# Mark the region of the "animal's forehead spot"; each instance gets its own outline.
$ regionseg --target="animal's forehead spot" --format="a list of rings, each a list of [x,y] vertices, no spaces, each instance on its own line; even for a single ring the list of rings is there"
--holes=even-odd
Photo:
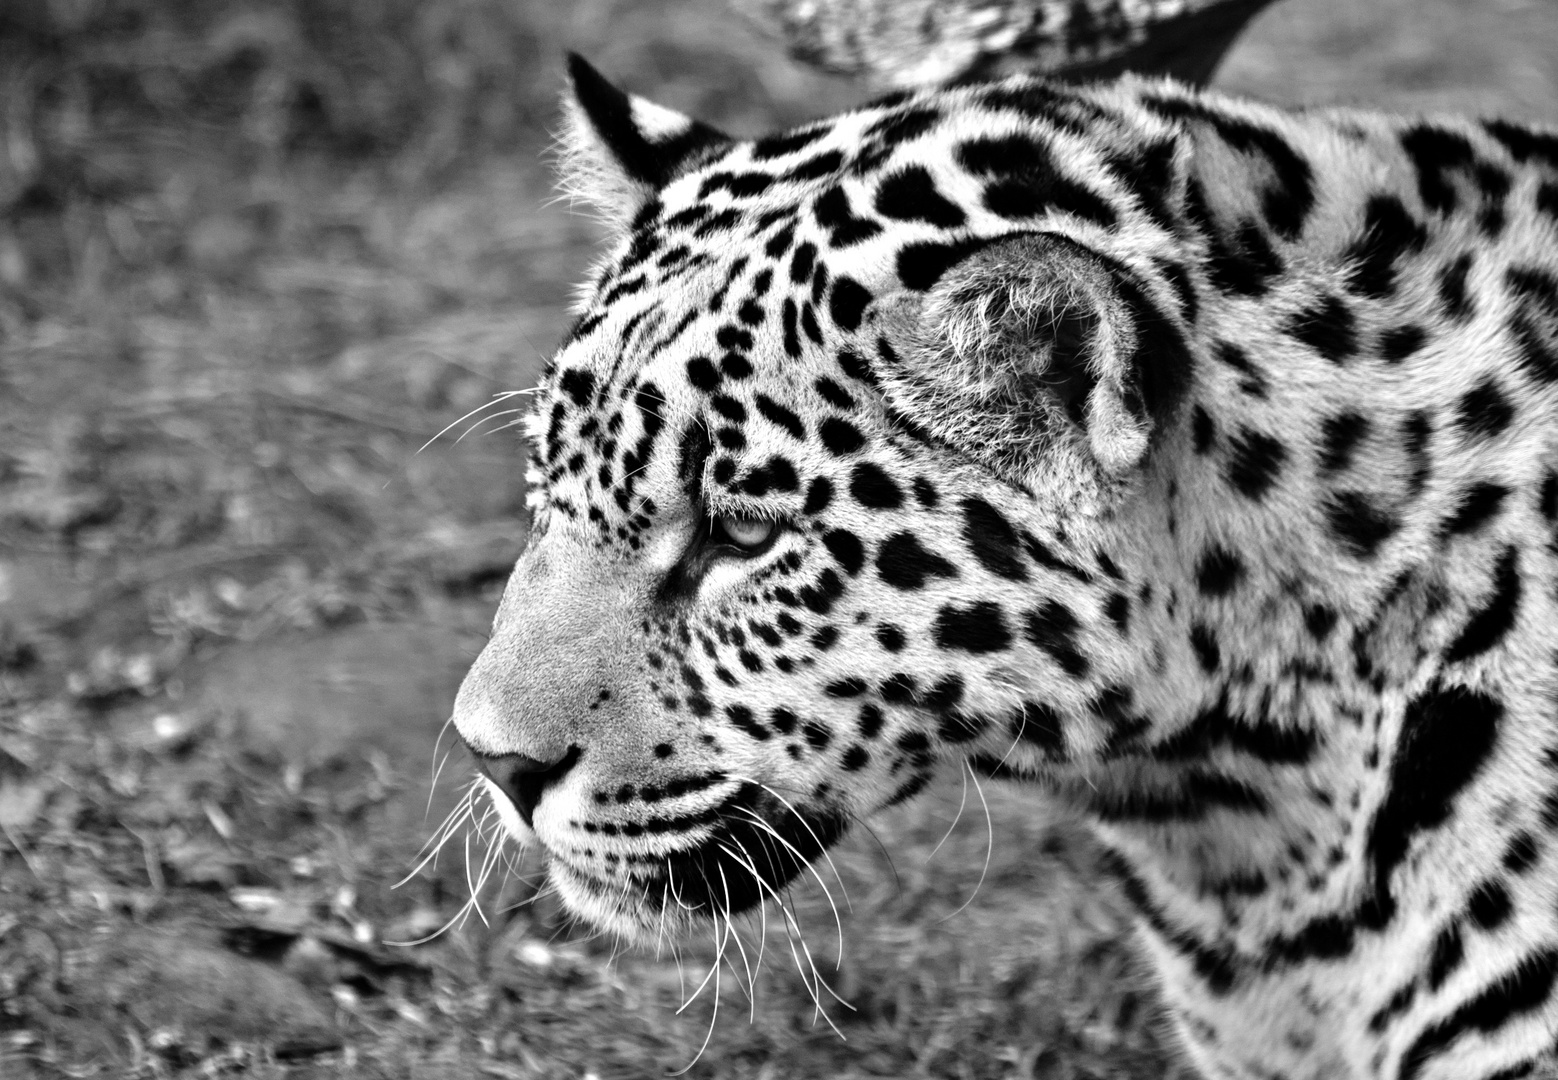
[[[695,274],[647,283],[631,296],[624,296],[607,280],[579,327],[556,356],[552,396],[580,408],[619,396],[644,379],[658,380],[671,398],[684,386],[696,397],[748,388],[771,367],[784,382],[809,383],[814,375],[802,361],[829,343],[825,331],[833,319],[838,282],[829,272],[826,252],[811,240],[796,240],[795,212],[783,216],[757,215],[748,223],[775,253],[775,259],[728,254],[743,246],[732,240],[719,257],[703,259]],[[583,372],[589,373],[589,395],[583,392]]]

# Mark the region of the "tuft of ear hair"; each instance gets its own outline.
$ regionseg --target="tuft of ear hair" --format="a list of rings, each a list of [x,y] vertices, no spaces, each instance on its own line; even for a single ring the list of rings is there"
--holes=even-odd
[[[732,143],[729,137],[706,124],[617,88],[578,54],[567,55],[571,92],[563,97],[564,127],[560,135],[559,183],[564,192],[593,206],[608,224],[623,229],[654,193],[697,163]]]
[[[890,405],[932,437],[969,456],[1009,483],[1077,507],[1099,508],[1145,462],[1154,432],[1165,427],[1190,378],[1191,361],[1182,330],[1156,307],[1127,268],[1073,240],[1055,233],[1026,233],[996,238],[946,272],[928,291],[904,290],[881,298],[873,323],[879,335],[876,371]]]

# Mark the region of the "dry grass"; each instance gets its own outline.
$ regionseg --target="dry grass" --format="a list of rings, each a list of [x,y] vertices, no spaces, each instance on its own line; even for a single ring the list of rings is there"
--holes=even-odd
[[[383,943],[421,936],[462,908],[468,885],[459,853],[394,890],[430,829],[422,815],[436,730],[523,535],[523,493],[513,431],[427,438],[495,394],[529,386],[596,240],[589,221],[554,205],[543,157],[564,48],[578,48],[637,89],[741,133],[762,130],[847,104],[855,91],[796,69],[709,0],[647,5],[618,0],[10,0],[0,7],[0,1075],[19,1076],[641,1077],[688,1067],[693,1076],[1176,1077],[1148,989],[1129,961],[1119,909],[1092,876],[1087,845],[1025,792],[986,790],[991,818],[955,775],[929,800],[877,823],[836,853],[844,956],[829,980],[842,999],[822,1022],[774,917],[750,1012],[743,958],[728,942],[718,981],[676,1012],[716,962],[713,942],[689,942],[679,958],[623,955],[569,926],[524,865],[460,928],[413,949]],[[1490,0],[1480,21],[1450,0],[1383,0],[1365,13],[1342,0],[1283,0],[1230,62],[1230,81],[1275,97],[1459,101],[1540,116],[1558,96],[1550,63],[1558,24],[1536,4]],[[838,930],[814,881],[793,898],[820,967],[833,968]],[[1451,65],[1433,82],[1433,57],[1499,58]],[[435,818],[453,799],[446,781],[435,792]]]

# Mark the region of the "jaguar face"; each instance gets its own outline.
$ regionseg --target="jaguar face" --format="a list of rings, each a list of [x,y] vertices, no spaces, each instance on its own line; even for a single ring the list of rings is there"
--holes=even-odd
[[[683,278],[676,298],[617,305],[561,350],[537,439],[538,492],[532,538],[504,593],[490,641],[462,685],[454,716],[511,834],[544,847],[558,888],[570,909],[632,938],[654,936],[700,914],[740,912],[772,896],[840,837],[851,821],[919,791],[931,774],[938,745],[975,736],[951,721],[951,708],[971,705],[963,665],[991,653],[982,642],[1007,634],[979,609],[954,603],[971,576],[920,537],[961,535],[979,514],[944,498],[949,475],[970,469],[893,430],[876,390],[840,369],[831,328],[796,359],[784,353],[785,308],[798,306],[788,281],[760,289],[761,268],[733,276],[725,307],[711,315],[711,299],[729,273]]]
[[[1066,756],[1065,717],[1095,711],[1121,665],[1119,570],[1090,542],[1100,510],[1128,484],[1184,353],[1137,348],[1133,334],[1156,289],[1088,245],[1108,235],[1079,186],[1061,209],[1015,230],[1004,203],[989,209],[1004,154],[1027,153],[1016,139],[964,139],[961,164],[930,169],[913,148],[939,126],[973,125],[915,102],[890,102],[799,131],[741,144],[612,88],[579,60],[569,139],[574,184],[616,211],[624,231],[549,371],[531,419],[533,534],[501,600],[491,639],[462,685],[453,715],[510,834],[546,849],[553,879],[570,909],[629,938],[652,939],[699,917],[734,914],[775,896],[859,819],[918,792],[946,757],[1047,760]]]

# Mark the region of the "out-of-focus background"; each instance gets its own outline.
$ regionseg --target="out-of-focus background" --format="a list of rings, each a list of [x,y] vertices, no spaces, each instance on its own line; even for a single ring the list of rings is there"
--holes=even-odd
[[[794,890],[805,941],[832,985],[822,1020],[781,932],[772,928],[750,1008],[742,985],[759,957],[728,952],[713,981],[713,942],[690,942],[679,956],[624,954],[568,925],[523,860],[447,933],[409,947],[460,914],[470,892],[463,840],[397,890],[465,773],[458,754],[434,788],[435,742],[526,531],[521,449],[505,415],[431,436],[502,391],[530,387],[599,238],[590,219],[553,200],[546,153],[565,49],[577,49],[631,88],[744,135],[848,106],[862,91],[797,66],[714,0],[0,0],[0,1076],[644,1077],[691,1066],[689,1076],[1180,1077],[1148,983],[1131,961],[1120,907],[1092,874],[1086,842],[1030,792],[946,784],[849,841],[820,872],[837,902],[843,943],[817,881]],[[1215,85],[1286,103],[1339,101],[1558,120],[1558,4],[1536,0],[1277,0],[1234,49]]]

